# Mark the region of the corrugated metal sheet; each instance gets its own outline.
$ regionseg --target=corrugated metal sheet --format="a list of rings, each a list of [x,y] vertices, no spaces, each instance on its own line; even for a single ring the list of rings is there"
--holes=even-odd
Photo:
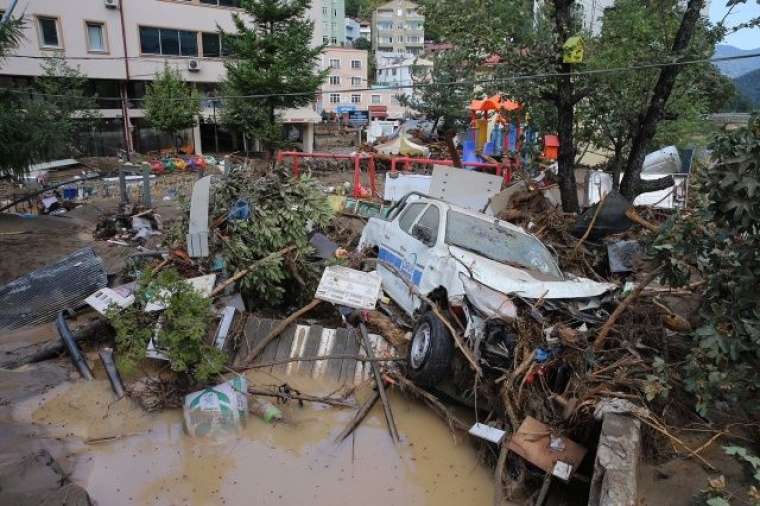
[[[332,355],[348,355],[367,356],[358,340],[358,332],[344,328],[330,329],[315,325],[311,326],[292,324],[279,337],[269,344],[259,356],[253,361],[254,365],[293,358],[305,358]],[[369,363],[350,359],[328,359],[316,361],[292,362],[271,366],[263,369],[276,377],[299,375],[330,380],[347,384],[358,384],[369,379],[371,375],[371,367]],[[249,350],[250,352],[280,321],[254,317],[247,319],[245,335],[232,365],[237,367],[247,363]],[[370,334],[369,338],[375,355],[381,357],[392,355],[392,347],[378,334]]]
[[[30,325],[52,321],[60,310],[76,306],[95,291],[106,286],[107,276],[102,259],[96,255],[91,248],[84,248],[60,259],[56,262],[17,279],[0,288],[0,333]]]

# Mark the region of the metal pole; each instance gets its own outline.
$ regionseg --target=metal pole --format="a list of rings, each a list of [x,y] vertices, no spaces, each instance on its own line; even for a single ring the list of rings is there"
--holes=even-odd
[[[218,156],[219,150],[219,145],[218,128],[216,114],[216,101],[214,98],[212,101],[214,129],[215,152]]]
[[[394,442],[398,442],[400,440],[394,418],[383,382],[383,379],[376,361],[370,340],[369,339],[368,332],[364,322],[360,321],[358,325],[367,357],[370,359],[370,364],[374,377],[378,391],[383,402],[384,412],[389,431]]]
[[[114,360],[112,348],[103,348],[98,353],[107,375],[113,390],[118,400],[124,397],[125,393],[122,381]]]
[[[143,165],[143,204],[145,207],[147,209],[152,207],[151,192],[150,181],[151,169],[149,165]]]
[[[91,370],[80,350],[73,335],[67,325],[63,311],[59,311],[56,321],[56,326],[60,336],[66,348],[67,348],[73,363],[78,370],[80,374],[85,380],[90,381],[94,378]]]
[[[120,166],[119,171],[119,182],[121,198],[121,204],[129,204],[129,197],[127,192],[127,188],[125,172],[125,168],[122,166]]]

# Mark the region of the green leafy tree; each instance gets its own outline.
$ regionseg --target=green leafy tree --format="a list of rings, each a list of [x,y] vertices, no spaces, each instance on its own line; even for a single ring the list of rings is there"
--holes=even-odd
[[[635,71],[600,74],[589,78],[594,92],[578,105],[577,112],[586,121],[585,128],[578,128],[578,141],[613,154],[606,168],[613,173],[613,184],[617,186],[639,124],[648,106],[650,93],[658,77],[659,71],[654,68]],[[656,0],[648,5],[636,0],[619,0],[613,9],[608,9],[604,15],[601,35],[594,43],[587,67],[593,70],[625,67],[667,60],[670,56],[670,42],[679,26],[681,15],[677,2],[673,0]],[[652,147],[674,144],[684,145],[707,133],[709,125],[702,117],[714,106],[716,91],[721,89],[721,76],[710,63],[685,67],[677,79]],[[690,49],[695,55],[710,55],[713,51],[714,38],[706,25],[702,22],[694,34]]]
[[[179,70],[171,69],[167,64],[161,72],[156,74],[154,81],[147,86],[144,104],[146,121],[153,127],[170,135],[175,143],[175,148],[179,149],[179,143],[177,135],[180,131],[194,126],[200,109],[200,100],[197,93],[189,84],[185,83]]]
[[[751,125],[719,136],[711,146],[712,156],[717,164],[697,173],[695,186],[696,208],[691,212],[682,214],[668,224],[652,245],[652,257],[664,267],[664,279],[673,286],[683,286],[695,276],[705,281],[699,313],[701,324],[693,334],[694,342],[684,368],[687,388],[696,394],[698,401],[697,408],[704,415],[716,401],[740,402],[757,398],[760,381],[760,293],[757,289],[757,281],[760,277],[760,179],[760,117],[754,116]],[[750,411],[757,410],[757,405],[748,404],[744,407]]]
[[[353,45],[354,49],[367,50],[368,52],[371,48],[371,42],[364,38],[363,37],[356,39],[353,43]]]
[[[61,58],[49,58],[42,63],[43,75],[35,80],[30,88],[2,92],[6,99],[0,102],[0,172],[17,176],[25,172],[30,164],[58,157],[76,155],[76,148],[73,141],[80,131],[89,129],[99,122],[100,115],[97,111],[96,97],[88,94],[87,79],[79,70],[70,66]]]
[[[467,126],[469,118],[467,107],[474,94],[474,85],[471,79],[475,67],[467,58],[463,58],[457,50],[434,55],[432,70],[428,71],[429,67],[413,68],[413,80],[416,86],[414,92],[397,96],[400,103],[417,111],[435,123],[433,128],[442,131],[447,141],[452,158],[457,166],[461,166],[458,153],[454,148],[453,139],[457,131]]]
[[[283,142],[281,125],[277,117],[277,110],[305,106],[314,100],[314,95],[327,76],[327,71],[316,71],[316,63],[323,47],[311,48],[313,22],[304,17],[310,4],[309,0],[246,0],[241,4],[247,16],[233,15],[237,34],[229,34],[224,38],[231,55],[225,62],[227,73],[225,84],[224,120],[230,127],[240,130],[246,137],[259,139],[271,155]]]

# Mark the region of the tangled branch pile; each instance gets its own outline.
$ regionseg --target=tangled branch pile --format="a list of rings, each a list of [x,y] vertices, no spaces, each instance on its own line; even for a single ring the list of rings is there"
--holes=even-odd
[[[281,171],[258,176],[249,170],[242,168],[234,171],[214,187],[211,215],[216,231],[212,245],[215,252],[223,257],[227,272],[232,273],[246,269],[255,262],[288,246],[295,246],[294,252],[284,257],[280,256],[270,259],[241,279],[241,290],[245,297],[270,307],[279,305],[286,301],[296,303],[301,300],[304,293],[311,293],[321,273],[309,263],[307,256],[311,251],[309,243],[310,231],[323,229],[329,224],[333,214],[325,195],[314,180],[308,177],[297,179],[290,178]]]

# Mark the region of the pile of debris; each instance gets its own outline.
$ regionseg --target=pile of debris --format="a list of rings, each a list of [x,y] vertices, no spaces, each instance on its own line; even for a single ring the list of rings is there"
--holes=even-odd
[[[666,216],[640,213],[614,193],[579,217],[562,214],[530,180],[485,199],[499,219],[480,212],[483,201],[466,210],[444,199],[409,194],[388,210],[388,216],[347,224],[335,216],[324,188],[311,178],[291,179],[283,171],[267,172],[246,165],[227,168],[223,178],[204,177],[195,183],[190,206],[163,237],[165,249],[141,256],[142,265],[106,282],[105,276],[74,299],[58,301],[55,315],[63,342],[84,379],[93,375],[62,310],[83,300],[109,321],[115,332],[114,350],[104,349],[99,353],[117,396],[132,395],[148,409],[183,406],[188,433],[197,436],[237,430],[250,411],[271,422],[282,415],[258,396],[354,407],[349,395],[311,396],[287,387],[264,389],[249,385],[243,376],[223,377],[224,372],[303,361],[349,360],[354,365],[337,374],[342,378],[371,378],[375,390],[338,438],[343,441],[380,400],[391,437],[399,441],[387,388],[396,388],[422,399],[456,431],[467,431],[483,442],[484,454],[495,469],[497,495],[532,496],[539,505],[553,492],[575,490],[604,504],[628,478],[610,484],[612,460],[605,452],[615,434],[627,433],[629,442],[641,440],[640,424],[667,435],[665,424],[656,417],[660,393],[673,389],[659,368],[680,356],[673,336],[690,328],[688,318],[671,308],[672,293],[654,285],[659,270],[641,258],[648,238]],[[162,231],[161,218],[150,209],[122,207],[120,214],[102,219],[97,236],[110,241],[143,242]],[[349,329],[345,354],[331,355],[319,339],[287,332],[306,315]],[[156,376],[144,376],[123,385],[118,371],[145,357],[169,364]],[[266,333],[252,341],[246,332],[251,308],[259,315],[274,316]],[[463,419],[447,405],[453,399],[472,408],[474,422]],[[287,340],[283,354],[269,349],[280,339]],[[370,331],[376,332],[389,343],[380,347]],[[629,463],[638,448],[619,458]]]

